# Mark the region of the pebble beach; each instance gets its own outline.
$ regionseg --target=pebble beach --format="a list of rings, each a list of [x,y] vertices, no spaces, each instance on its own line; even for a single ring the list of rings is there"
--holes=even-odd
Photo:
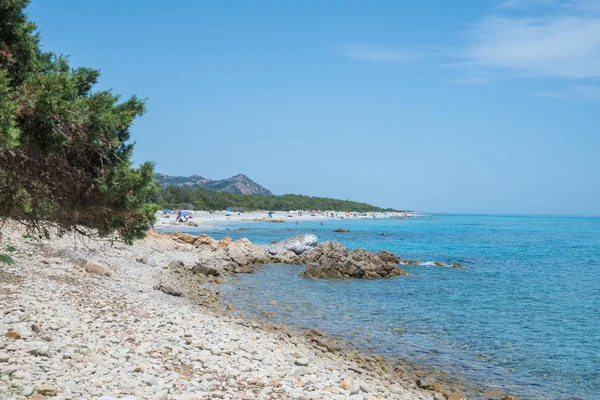
[[[2,248],[9,248],[13,263],[0,265],[0,398],[13,400],[30,399],[41,400],[96,399],[102,396],[163,400],[223,398],[232,399],[456,399],[465,397],[460,393],[446,393],[446,397],[436,391],[419,388],[413,377],[379,359],[341,351],[332,352],[311,340],[309,335],[292,332],[284,327],[255,322],[230,313],[226,305],[219,303],[218,293],[222,278],[198,280],[187,268],[172,267],[194,265],[197,256],[193,246],[155,235],[129,246],[105,239],[86,239],[68,236],[39,241],[25,234],[17,227],[4,227],[2,233]]]

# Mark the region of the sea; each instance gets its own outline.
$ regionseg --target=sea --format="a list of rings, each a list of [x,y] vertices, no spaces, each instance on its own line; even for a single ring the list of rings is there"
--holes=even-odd
[[[469,383],[492,389],[501,389],[522,399],[600,399],[600,217],[587,217],[431,214],[419,218],[401,219],[348,218],[340,221],[315,217],[314,221],[296,223],[238,223],[226,225],[205,232],[218,239],[228,235],[234,239],[246,237],[259,245],[305,233],[314,233],[321,241],[336,240],[351,249],[362,248],[372,251],[388,250],[406,259],[421,260],[422,264],[401,266],[412,275],[376,280],[335,279],[319,280],[298,277],[304,267],[282,265],[264,266],[254,274],[239,274],[220,289],[223,303],[231,303],[239,313],[301,329],[316,328],[368,354],[378,354],[389,360],[417,365],[429,371],[442,371],[450,382]],[[465,268],[435,267],[436,262],[461,263]],[[335,228],[343,228],[351,232],[333,233]],[[472,398],[486,398],[475,390]]]

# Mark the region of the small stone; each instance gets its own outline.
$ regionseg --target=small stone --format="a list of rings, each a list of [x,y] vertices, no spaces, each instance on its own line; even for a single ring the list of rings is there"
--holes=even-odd
[[[465,397],[464,393],[451,393],[446,395],[447,400],[466,400],[466,395]]]
[[[347,390],[351,388],[351,384],[350,383],[346,381],[342,381],[339,385],[339,387],[345,390]]]
[[[18,339],[22,338],[21,337],[20,333],[17,331],[11,330],[7,332],[5,336],[8,338],[17,340]]]
[[[103,276],[107,276],[111,275],[111,271],[105,266],[98,263],[88,261],[84,264],[84,268],[87,272]]]
[[[16,372],[18,368],[10,366],[12,367],[8,367],[1,370],[1,375],[5,375],[9,376]]]
[[[144,372],[146,369],[146,365],[144,364],[139,364],[134,368],[133,372]]]
[[[433,385],[432,381],[427,378],[424,377],[417,379],[416,383],[418,387],[424,389],[428,389],[433,387]]]
[[[226,309],[228,311],[232,311],[234,310],[234,306],[231,304],[227,304]]]
[[[508,396],[504,396],[501,400],[519,400],[518,397],[511,395],[506,395]]]
[[[309,362],[308,361],[307,359],[303,358],[299,358],[295,360],[295,364],[299,366],[307,366]]]
[[[351,386],[349,390],[350,391],[350,395],[356,395],[360,394],[360,386],[355,384]]]
[[[216,391],[211,393],[211,397],[216,398],[223,398],[225,394],[223,392],[219,391]]]
[[[35,394],[30,397],[29,400],[46,400],[46,397],[38,393],[39,394]]]
[[[32,324],[31,327],[32,331],[36,333],[40,333],[41,331],[41,327],[36,323]]]
[[[369,385],[364,382],[360,382],[359,385],[360,388],[363,392],[368,393],[374,392],[373,391],[373,390]]]
[[[168,395],[167,393],[161,393],[163,394],[159,394],[154,397],[153,400],[169,400]]]
[[[43,385],[37,388],[38,395],[39,394],[46,396],[56,396],[57,392],[57,389],[54,387],[50,385]]]
[[[158,382],[156,378],[152,376],[147,378],[146,378],[142,381],[146,384],[150,386],[153,386],[158,385]]]
[[[402,394],[406,391],[399,385],[395,384],[389,386],[388,389],[391,393],[398,394]]]
[[[23,388],[22,394],[25,396],[29,396],[33,394],[34,390],[34,388],[30,386],[27,386]]]
[[[177,297],[182,296],[183,292],[182,291],[171,284],[163,282],[161,282],[157,285],[153,287],[155,288],[153,289],[160,290],[166,294],[168,294]]]

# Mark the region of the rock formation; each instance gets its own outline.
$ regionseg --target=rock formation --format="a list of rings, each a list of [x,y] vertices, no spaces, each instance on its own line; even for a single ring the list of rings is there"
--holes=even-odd
[[[318,240],[317,236],[313,234],[305,234],[290,238],[274,244],[272,244],[268,247],[268,251],[271,255],[275,255],[284,250],[290,251],[298,255],[299,255],[316,247]]]
[[[408,273],[398,267],[400,259],[393,254],[387,251],[381,251],[378,253],[373,253],[363,249],[350,250],[336,241],[321,243],[314,249],[306,253],[299,257],[299,264],[306,264],[306,269],[301,275],[302,277],[321,278],[361,278],[370,279],[397,276],[400,275],[408,275]]]
[[[183,233],[176,233],[171,236],[175,241],[197,249],[197,263],[189,269],[196,274],[213,277],[235,273],[253,273],[257,267],[267,264],[280,264],[305,265],[306,269],[300,276],[315,278],[358,278],[369,279],[382,278],[409,274],[397,266],[402,260],[390,252],[384,251],[373,253],[363,249],[350,250],[336,241],[316,245],[318,238],[312,234],[301,235],[270,245],[266,249],[249,241],[246,237],[233,242],[228,236],[218,241],[207,235],[194,236]]]

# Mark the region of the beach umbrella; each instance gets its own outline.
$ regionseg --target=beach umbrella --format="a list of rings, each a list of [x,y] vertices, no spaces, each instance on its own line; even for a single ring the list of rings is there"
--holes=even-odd
[[[191,214],[191,212],[189,211],[182,211],[180,214],[180,216],[186,216]]]

